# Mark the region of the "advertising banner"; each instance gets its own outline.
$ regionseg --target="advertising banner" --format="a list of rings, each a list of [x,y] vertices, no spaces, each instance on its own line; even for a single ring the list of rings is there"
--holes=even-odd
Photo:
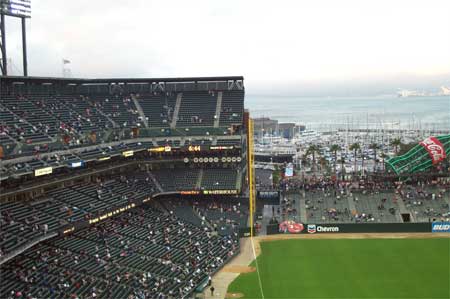
[[[229,146],[225,146],[221,145],[223,146],[210,146],[209,149],[212,150],[230,150],[234,148],[235,147],[231,145]]]
[[[296,223],[292,221],[285,221],[278,225],[268,225],[266,228],[267,234],[290,233],[312,234],[333,233],[379,233],[384,232],[388,233],[401,232],[432,232],[432,225],[431,223],[366,223],[324,224],[306,224]],[[437,223],[434,227],[433,232],[445,232],[450,231],[450,223]]]
[[[433,222],[432,225],[432,232],[443,232],[450,233],[450,222]]]
[[[121,152],[123,153],[121,154],[125,157],[129,157],[134,155],[134,151],[130,150],[128,151]]]
[[[283,233],[287,233],[296,234],[301,233],[304,229],[304,225],[301,223],[297,223],[294,221],[284,221],[279,224],[279,232]]]
[[[285,177],[292,177],[294,174],[293,166],[292,163],[288,163],[290,164],[285,168]]]
[[[238,190],[232,189],[230,190],[186,190],[180,191],[180,194],[183,195],[201,195],[199,194],[208,195],[236,195],[238,194]]]
[[[442,161],[446,158],[446,152],[445,152],[443,144],[435,137],[430,137],[428,138],[427,138],[423,141],[419,143],[421,145],[426,149],[432,160],[432,164],[437,164]]]
[[[231,190],[203,190],[203,194],[208,195],[234,195],[238,194],[238,190],[233,189]]]
[[[85,164],[84,163],[83,161],[79,161],[77,162],[72,162],[68,165],[72,168],[76,168],[81,167]]]
[[[44,168],[36,169],[34,173],[36,177],[37,176],[40,176],[50,174],[52,173],[52,167],[46,167]]]
[[[308,224],[307,227],[307,232],[311,234],[317,233],[328,232],[340,232],[340,230],[339,226],[325,226],[313,224]]]

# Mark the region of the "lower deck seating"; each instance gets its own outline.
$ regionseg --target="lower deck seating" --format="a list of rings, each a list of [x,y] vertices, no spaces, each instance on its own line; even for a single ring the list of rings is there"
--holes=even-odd
[[[52,232],[65,225],[93,218],[115,207],[121,207],[126,205],[132,200],[141,200],[158,191],[152,178],[147,172],[137,172],[132,175],[116,175],[112,177],[105,177],[96,182],[84,183],[48,191],[44,195],[29,202],[5,203],[0,204],[1,211],[0,254],[5,254],[14,250],[47,232]],[[237,170],[233,169],[211,169],[177,168],[156,170],[152,172],[154,177],[165,192],[197,190],[236,190]],[[25,172],[31,166],[27,165],[24,169]],[[179,209],[180,216],[183,209]],[[191,210],[186,214],[192,214]]]
[[[228,235],[236,232],[238,228],[243,228],[247,226],[248,219],[249,215],[248,210],[248,204],[246,200],[242,200],[238,198],[233,198],[226,197],[222,198],[214,199],[206,201],[194,201],[192,204],[197,212],[202,218],[204,216],[213,226],[218,233],[222,235]]]
[[[1,256],[27,243],[31,240],[48,232],[54,231],[66,224],[88,219],[116,206],[123,206],[133,199],[139,200],[149,196],[155,192],[156,188],[151,180],[144,177],[136,177],[130,180],[124,176],[118,176],[103,180],[96,183],[86,183],[49,191],[43,196],[29,202],[2,203],[0,207],[1,213],[0,252]]]
[[[8,262],[1,267],[2,284],[0,290],[0,298],[165,298],[184,298],[193,291],[195,287],[207,278],[210,273],[218,269],[239,250],[237,239],[231,236],[214,236],[209,231],[184,222],[172,215],[167,215],[150,208],[133,210],[81,231],[43,243]]]
[[[203,169],[203,174],[200,178],[200,169],[182,168],[178,168],[176,169],[162,169],[153,171],[155,176],[165,191],[183,191],[199,189],[197,185],[199,181],[201,190],[237,190],[237,182],[238,170],[229,168],[207,168]]]
[[[238,172],[238,170],[234,169],[203,169],[203,177],[201,185],[202,189],[213,190],[236,190],[236,183]]]
[[[209,223],[218,234],[225,235],[232,235],[238,232],[239,228],[247,227],[248,217],[249,217],[248,208],[248,200],[232,197],[224,197],[220,198],[197,199],[193,198],[177,198],[173,199],[169,198],[163,198],[157,201],[171,213],[173,212],[176,216],[190,223],[204,227]]]
[[[446,218],[450,218],[450,210],[448,198],[450,197],[450,189],[442,187],[421,188],[423,187],[415,188],[409,187],[402,191],[400,194],[404,202],[405,206],[412,215],[413,219],[418,222],[427,222],[445,220]]]
[[[203,226],[206,224],[202,220],[199,215],[195,213],[192,203],[190,200],[182,198],[183,199],[177,198],[172,199],[170,198],[163,198],[157,201],[167,210],[171,213],[173,213],[178,217],[183,220],[198,226]]]
[[[154,175],[156,176],[164,191],[175,191],[192,190],[196,189],[196,184],[198,179],[199,173],[199,169],[191,169],[188,168],[184,169],[164,169],[153,171]]]
[[[289,211],[288,207],[282,207],[280,220],[289,219],[297,220],[301,206],[299,202],[304,194],[307,222],[312,223],[398,223],[403,221],[401,213],[410,214],[412,222],[448,221],[450,219],[449,204],[450,189],[447,184],[439,184],[428,183],[423,185],[410,185],[406,184],[401,187],[389,187],[363,188],[358,190],[344,189],[335,190],[332,186],[314,188],[310,187],[297,190],[291,189],[287,196],[287,206],[295,211]]]

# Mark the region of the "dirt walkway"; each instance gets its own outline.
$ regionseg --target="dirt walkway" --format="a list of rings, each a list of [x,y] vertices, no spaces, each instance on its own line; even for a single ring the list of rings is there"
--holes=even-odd
[[[241,238],[241,251],[234,259],[212,277],[212,284],[215,288],[214,295],[212,297],[208,286],[203,293],[205,299],[216,298],[225,298],[228,287],[235,278],[241,273],[252,272],[256,270],[252,267],[247,266],[254,260],[254,256],[250,238]],[[238,299],[238,296],[233,297]]]
[[[242,296],[242,294],[227,294],[226,291],[233,280],[241,273],[254,272],[255,268],[247,266],[254,260],[254,255],[250,238],[243,238],[241,241],[241,253],[233,259],[230,263],[213,276],[212,283],[215,289],[214,296],[211,296],[209,288],[206,288],[203,294],[205,299],[220,298],[238,298]],[[335,233],[326,233],[322,234],[280,234],[267,236],[253,237],[256,255],[258,256],[261,253],[260,242],[267,242],[279,240],[300,239],[391,239],[414,238],[450,238],[450,234],[446,233]]]

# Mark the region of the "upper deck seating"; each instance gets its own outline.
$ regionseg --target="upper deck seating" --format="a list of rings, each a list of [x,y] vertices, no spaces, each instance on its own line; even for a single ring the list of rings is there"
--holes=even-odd
[[[139,101],[140,104],[144,113],[148,119],[148,123],[150,127],[169,127],[171,122],[175,106],[177,94],[173,93],[154,93],[156,94],[142,95]]]
[[[182,98],[180,109],[178,115],[177,123],[177,127],[208,126],[212,127],[214,122],[217,102],[217,93],[205,91],[193,91],[191,92],[184,92]]]
[[[222,97],[222,104],[220,118],[220,125],[225,125],[238,124],[242,123],[243,119],[244,105],[244,91],[240,91],[236,90],[237,91],[224,91]]]

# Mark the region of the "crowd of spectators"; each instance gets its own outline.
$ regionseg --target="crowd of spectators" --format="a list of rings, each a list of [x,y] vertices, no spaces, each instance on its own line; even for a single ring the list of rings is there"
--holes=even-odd
[[[86,229],[64,237],[50,240],[15,258],[1,267],[2,282],[1,293],[2,298],[109,298],[116,296],[123,298],[154,298],[167,299],[184,298],[194,290],[196,286],[207,278],[237,252],[239,248],[237,240],[231,236],[216,236],[206,227],[198,227],[182,221],[171,213],[165,214],[151,208],[144,208],[128,212]]]
[[[193,207],[202,218],[207,220],[212,225],[214,230],[220,234],[224,234],[227,235],[233,233],[237,233],[238,228],[247,226],[249,214],[248,209],[248,204],[239,199],[226,197],[224,198],[220,198],[203,201],[198,200],[193,202]]]
[[[412,214],[412,221],[423,222],[423,221],[444,220],[449,218],[449,206],[448,201],[450,185],[446,180],[430,181],[425,180],[405,183],[397,182],[388,182],[360,181],[356,182],[336,181],[329,178],[321,178],[311,177],[301,179],[297,177],[285,179],[280,182],[280,189],[287,194],[296,194],[305,199],[305,205],[307,218],[312,221],[331,222],[397,222],[402,220],[399,214],[400,207],[398,201],[402,199],[408,212]],[[293,197],[283,197],[281,204],[281,209],[282,218],[289,219],[298,215],[297,206]]]

